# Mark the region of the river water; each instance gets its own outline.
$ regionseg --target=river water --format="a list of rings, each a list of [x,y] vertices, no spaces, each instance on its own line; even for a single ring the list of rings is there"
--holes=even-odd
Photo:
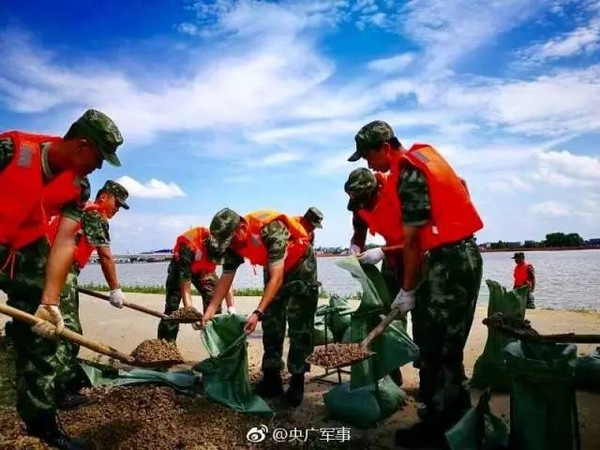
[[[600,250],[582,250],[580,251],[534,251],[526,252],[527,261],[535,266],[537,283],[536,292],[536,303],[538,307],[561,309],[600,309],[600,288],[597,281],[600,269]],[[327,292],[343,295],[355,294],[361,287],[347,272],[334,264],[341,258],[335,257],[318,258],[319,280]],[[165,282],[168,263],[157,263],[118,264],[117,269],[120,282],[124,285],[161,285]],[[507,287],[512,287],[512,273],[514,265],[511,252],[482,253],[484,263],[482,288],[480,292],[479,303],[487,303],[488,290],[484,280],[489,279],[497,281]],[[262,269],[258,267],[255,274],[250,264],[244,264],[238,270],[234,284],[236,288],[262,286]],[[105,284],[99,265],[90,263],[82,272],[79,279],[81,283],[95,282]]]

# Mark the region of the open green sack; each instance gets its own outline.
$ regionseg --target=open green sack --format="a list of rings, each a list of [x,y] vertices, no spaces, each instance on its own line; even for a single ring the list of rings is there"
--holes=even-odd
[[[534,343],[517,341],[507,345],[505,351],[507,368],[510,378],[510,447],[516,450],[571,450],[580,448],[579,429],[574,383],[574,375],[576,356],[576,346],[572,344],[556,344]]]
[[[398,320],[392,323],[381,335],[373,341],[371,348],[376,354],[366,360],[351,366],[351,385],[352,389],[375,384],[375,382],[401,366],[415,360],[418,356],[418,348],[408,335],[402,321]],[[365,265],[361,266],[356,257],[349,257],[336,262],[338,266],[347,270],[360,282],[362,289],[361,303],[357,309],[352,315],[350,328],[346,330],[343,341],[357,343],[363,340],[368,334],[381,320],[380,315],[390,311],[390,296],[382,276],[378,269],[372,265]]]
[[[600,347],[598,347],[587,356],[577,358],[575,369],[575,386],[578,388],[596,391],[600,391]]]
[[[315,347],[316,346],[334,343],[334,336],[331,330],[326,326],[325,321],[325,316],[318,314],[329,307],[326,305],[319,305],[317,309],[315,314],[315,318],[313,334],[313,339]]]
[[[246,335],[243,329],[246,320],[245,316],[234,314],[222,314],[216,316],[207,324],[202,332],[202,340],[211,357],[195,365],[194,370],[201,372],[203,376],[204,391],[208,398],[242,413],[273,414],[272,410],[264,400],[253,392],[249,379]]]
[[[480,397],[477,406],[470,408],[461,419],[449,430],[445,434],[450,450],[498,450],[507,448],[509,439],[508,426],[502,418],[493,415],[490,409],[489,402],[491,398],[491,392],[488,388]]]
[[[489,327],[488,336],[484,350],[475,363],[473,374],[470,384],[474,387],[483,388],[491,387],[495,391],[507,392],[509,388],[509,379],[504,361],[505,357],[503,350],[508,343],[516,341]],[[488,317],[496,313],[502,313],[504,317],[524,320],[527,295],[527,286],[509,291],[494,280],[485,280],[490,293],[487,313]]]
[[[374,426],[377,422],[390,416],[401,407],[404,402],[404,393],[389,377],[385,377],[378,381],[377,388],[374,384],[355,389],[351,389],[350,383],[344,383],[333,388],[324,395],[325,405],[332,419],[339,420],[360,428],[369,428]]]
[[[329,300],[329,306],[337,310],[327,315],[327,326],[332,331],[335,342],[341,342],[345,332],[350,327],[351,321],[351,316],[347,313],[351,308],[347,300],[335,294],[332,294]]]

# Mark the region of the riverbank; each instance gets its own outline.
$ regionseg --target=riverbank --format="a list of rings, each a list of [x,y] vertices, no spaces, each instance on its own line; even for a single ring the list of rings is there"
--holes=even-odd
[[[81,302],[81,319],[85,334],[127,353],[144,339],[152,338],[156,336],[157,319],[128,309],[116,310],[102,301],[86,296]],[[573,332],[584,334],[597,333],[600,314],[591,312],[577,312],[542,310],[527,311],[527,317],[540,333],[549,334]],[[327,420],[327,412],[323,403],[323,396],[332,386],[311,381],[306,384],[306,397],[304,403],[295,410],[279,411],[292,423],[301,428],[340,427],[340,423]],[[373,448],[393,448],[393,436],[396,428],[409,426],[417,422],[417,403],[411,400],[406,406],[373,430],[363,431],[352,429],[353,440],[360,438],[377,446]],[[600,411],[600,394],[578,391],[577,398],[581,424],[583,450],[594,450],[600,448],[600,426],[598,418]],[[472,374],[474,363],[483,350],[487,336],[487,329],[481,322],[486,314],[486,306],[478,306],[472,330],[465,348],[465,367],[468,377]],[[187,325],[181,327],[178,344],[188,366],[207,357],[207,353],[200,341],[198,333]],[[261,333],[260,328],[248,338],[249,366],[253,378],[258,378],[262,354]],[[128,301],[156,309],[163,308],[164,297],[160,295],[142,294],[128,294]],[[418,387],[418,372],[411,366],[402,367],[404,388],[409,395],[415,395]],[[491,404],[492,410],[497,416],[509,417],[509,399],[507,395],[494,394]],[[241,297],[236,299],[237,310],[244,315],[250,313],[259,301],[259,297]],[[587,354],[593,350],[594,345],[582,345],[578,347],[578,354]],[[97,355],[83,348],[80,356],[94,360]],[[322,368],[312,367],[310,377],[322,374]],[[480,392],[474,390],[472,394],[473,402],[478,399]],[[195,305],[201,305],[200,298],[194,297]],[[2,315],[0,322],[0,328],[7,319]],[[357,306],[358,302],[352,300],[350,305]],[[1,294],[0,301],[5,301],[5,296]],[[273,404],[277,409],[281,405]],[[319,302],[326,303],[326,299]]]

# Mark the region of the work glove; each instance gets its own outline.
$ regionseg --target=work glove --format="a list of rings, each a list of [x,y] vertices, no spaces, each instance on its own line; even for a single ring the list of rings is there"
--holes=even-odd
[[[354,244],[351,244],[349,250],[350,255],[359,255],[361,252],[361,248],[358,246]]]
[[[110,291],[109,300],[110,304],[115,307],[118,308],[123,308],[123,302],[125,301],[125,297],[121,289],[117,288],[118,289],[112,290]]]
[[[228,307],[227,310],[228,314],[236,314],[236,311],[235,306],[230,306],[232,307]]]
[[[359,262],[363,264],[371,264],[375,265],[382,261],[386,257],[381,247],[376,247],[361,253],[358,257]]]
[[[392,303],[391,307],[399,309],[404,316],[409,311],[413,309],[415,305],[415,290],[407,291],[401,289],[400,291]]]
[[[34,316],[44,320],[32,327],[33,332],[45,338],[51,338],[63,331],[64,327],[64,321],[59,308],[57,305],[47,305],[41,304],[36,311]]]
[[[200,322],[195,322],[191,324],[193,329],[197,331],[201,331],[203,329],[202,324],[202,322],[198,321]]]

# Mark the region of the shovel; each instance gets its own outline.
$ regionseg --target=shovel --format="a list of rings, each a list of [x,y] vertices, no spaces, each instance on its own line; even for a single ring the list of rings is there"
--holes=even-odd
[[[385,330],[397,317],[401,312],[399,308],[393,308],[388,315],[384,317],[380,323],[359,343],[364,352],[364,356],[360,358],[341,362],[341,363],[334,365],[328,365],[320,364],[312,360],[313,354],[307,360],[307,362],[329,369],[335,369],[353,365],[363,361],[369,358],[376,353],[368,349],[374,339],[380,336]],[[350,344],[335,344],[338,345],[352,345]]]
[[[159,368],[170,367],[182,361],[164,361],[152,362],[138,361],[130,355],[127,355],[107,345],[79,334],[65,327],[58,335],[62,338],[101,354],[105,355],[126,364],[139,367],[147,367]],[[4,314],[22,322],[28,323],[32,326],[45,321],[44,320],[21,310],[4,304],[0,304],[0,313]]]
[[[122,306],[132,309],[157,317],[163,320],[171,321],[179,323],[194,323],[199,321],[201,319],[172,318],[173,317],[146,307],[124,301]],[[81,287],[77,287],[78,291],[87,295],[95,297],[104,300],[109,300],[109,296]]]

